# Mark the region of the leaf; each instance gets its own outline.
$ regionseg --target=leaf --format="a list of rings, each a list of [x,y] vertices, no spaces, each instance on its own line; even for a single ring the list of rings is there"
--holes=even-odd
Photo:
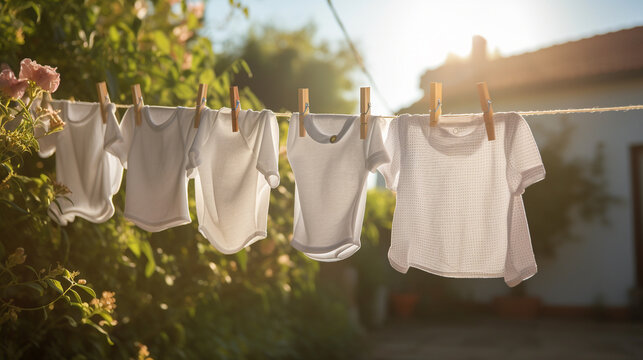
[[[245,248],[238,252],[237,252],[236,256],[242,271],[245,272],[246,272],[247,266],[247,261],[248,257],[247,255],[247,251]]]
[[[45,280],[49,285],[51,287],[58,292],[62,294],[64,290],[61,284],[58,280],[49,278],[45,279]]]
[[[156,267],[156,265],[152,249],[150,244],[149,241],[145,240],[141,240],[141,250],[145,256],[147,260],[147,262],[145,268],[145,276],[149,278],[154,272]]]
[[[22,208],[13,202],[5,199],[0,199],[0,202],[6,203],[8,205],[18,211],[24,214],[29,214],[28,211]]]
[[[111,315],[105,311],[99,311],[95,313],[102,317],[110,326],[113,321],[113,319]]]
[[[33,282],[31,282],[27,283],[19,284],[28,287],[35,290],[39,293],[40,297],[44,295],[44,288],[37,283]]]
[[[105,335],[109,345],[114,345],[114,344],[109,335],[104,329],[92,321],[88,319],[83,319],[82,321],[83,323],[91,326],[101,333],[101,334]]]
[[[64,213],[60,204],[58,200],[59,199],[54,199],[53,202],[56,206],[59,212],[59,214],[63,214]],[[56,216],[57,219],[60,224],[60,219]],[[54,214],[55,216],[55,213]]]
[[[39,273],[31,266],[29,265],[23,264],[23,266],[33,272],[36,276],[37,277],[39,277]]]
[[[80,303],[71,303],[70,305],[74,307],[76,307],[80,309],[84,314],[85,312],[85,307]]]
[[[249,78],[253,78],[253,74],[250,67],[246,61],[242,59],[239,60],[241,66],[246,73]]]
[[[211,69],[204,69],[199,75],[199,82],[202,83],[209,84],[215,80],[215,74],[213,70]]]
[[[69,324],[73,327],[77,327],[77,323],[75,319],[68,315],[64,315],[63,317],[68,320]]]
[[[170,52],[170,48],[171,46],[170,41],[166,35],[166,34],[161,31],[154,31],[151,35],[155,43],[160,51],[166,54]]]
[[[79,284],[75,284],[74,286],[79,287],[89,294],[90,295],[95,298],[96,298],[96,294],[94,290],[91,288],[87,286]]]
[[[139,258],[141,253],[141,251],[140,242],[142,241],[135,237],[131,236],[127,244],[129,249],[133,252],[136,257]]]
[[[73,295],[77,302],[78,303],[82,303],[82,299],[78,293],[74,290],[73,289],[69,289],[69,292]]]

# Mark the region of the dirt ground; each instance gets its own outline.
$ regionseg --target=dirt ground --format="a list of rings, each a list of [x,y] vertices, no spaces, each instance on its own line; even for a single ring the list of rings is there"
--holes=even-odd
[[[476,318],[435,322],[393,321],[379,329],[371,332],[368,337],[369,350],[364,359],[386,360],[391,359],[407,360],[414,359],[583,359],[643,359],[643,324],[626,322],[613,323],[609,322],[604,323],[587,320],[560,320],[548,319],[529,321]]]

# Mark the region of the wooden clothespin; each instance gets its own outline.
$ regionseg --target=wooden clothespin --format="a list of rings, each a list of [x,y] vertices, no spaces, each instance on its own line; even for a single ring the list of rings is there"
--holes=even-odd
[[[371,111],[370,94],[370,87],[361,87],[360,90],[360,139],[365,139],[367,135],[368,127],[368,123],[370,116]]]
[[[140,126],[142,117],[141,115],[141,111],[144,104],[143,103],[143,99],[141,94],[140,85],[141,84],[135,84],[131,86],[133,101],[134,108],[135,112],[136,126]]]
[[[430,126],[433,127],[437,126],[440,117],[442,112],[441,105],[442,107],[442,83],[435,82],[431,82],[430,85]]]
[[[239,113],[241,109],[238,88],[237,86],[230,86],[230,105],[231,109],[232,129],[233,132],[238,132],[239,130],[238,119]]]
[[[298,88],[298,106],[299,116],[298,114],[299,122],[299,137],[303,137],[307,134],[304,126],[304,119],[306,114],[310,112],[309,99],[309,88]]]
[[[207,91],[208,85],[201,83],[198,89],[196,103],[196,109],[195,107],[196,112],[194,122],[194,128],[198,128],[200,124],[201,113],[203,109],[206,105]]]
[[[104,82],[100,82],[96,83],[96,85],[98,96],[102,121],[104,123],[106,123],[107,119],[105,111],[106,111],[106,106],[110,101],[109,95],[107,91],[106,83],[103,81]]]
[[[486,82],[478,82],[477,86],[480,102],[482,108],[484,119],[487,136],[489,141],[495,140],[495,128],[493,118],[493,112],[492,103]]]

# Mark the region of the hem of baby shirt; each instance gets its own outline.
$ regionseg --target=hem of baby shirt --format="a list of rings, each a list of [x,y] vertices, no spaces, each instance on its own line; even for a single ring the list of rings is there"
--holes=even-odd
[[[534,276],[537,272],[537,265],[535,264],[527,267],[521,270],[518,275],[508,279],[505,276],[505,283],[510,287],[514,287],[524,281],[529,279]]]
[[[217,236],[210,236],[206,228],[201,226],[199,226],[198,230],[209,242],[215,249],[224,254],[227,255],[235,254],[246,247],[250,246],[255,243],[266,238],[267,236],[267,231],[263,230],[257,230],[253,233],[247,237],[241,245],[235,248],[229,249],[222,247],[217,243]]]
[[[405,267],[397,263],[389,256],[389,262],[392,268],[399,272],[404,273],[404,274],[408,272],[408,269],[412,267],[435,275],[451,278],[504,278],[505,276],[504,271],[494,272],[490,273],[480,272],[447,272],[430,268],[430,267],[424,265],[413,263],[408,263]]]
[[[311,255],[320,254],[325,254],[333,251],[343,246],[348,244],[352,244],[357,246],[357,251],[362,246],[358,238],[357,242],[351,237],[350,237],[330,245],[324,246],[310,246],[302,244],[294,238],[291,241],[291,246],[300,251],[304,253],[310,253]]]
[[[380,165],[384,164],[390,161],[390,157],[386,151],[379,151],[369,156],[366,162],[366,167],[371,173],[375,173]]]
[[[342,246],[334,251],[328,251],[333,254],[323,257],[329,253],[321,253],[317,254],[311,253],[303,253],[304,255],[313,260],[321,262],[325,262],[329,263],[344,260],[350,257],[360,250],[362,244],[358,244],[348,243],[346,247]]]
[[[60,225],[65,226],[74,221],[76,217],[80,217],[86,220],[96,224],[105,222],[111,218],[115,214],[115,209],[112,202],[110,200],[105,206],[103,210],[97,215],[91,215],[87,213],[74,208],[66,209],[61,213],[55,205],[51,203],[49,210],[49,215],[54,221]],[[64,223],[59,223],[52,215],[52,213],[64,220]]]
[[[135,216],[131,216],[129,213],[125,213],[124,216],[125,218],[133,223],[140,228],[149,232],[158,232],[174,227],[191,223],[191,219],[183,217],[176,217],[174,218],[156,222],[149,222],[145,220],[139,218]]]

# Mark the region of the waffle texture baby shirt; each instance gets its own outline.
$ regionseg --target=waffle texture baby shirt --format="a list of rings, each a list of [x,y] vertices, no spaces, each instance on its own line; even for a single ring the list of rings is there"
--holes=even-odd
[[[442,276],[466,278],[485,278],[502,277],[510,287],[534,275],[537,271],[521,194],[527,186],[543,179],[545,172],[539,152],[528,124],[518,113],[495,113],[494,117],[496,140],[488,142],[482,115],[465,115],[457,122],[461,125],[442,123],[435,127],[429,127],[429,117],[424,115],[404,115],[392,121],[386,144],[392,160],[378,169],[384,175],[388,187],[398,193],[393,223],[389,261],[396,270],[404,273],[412,266]]]
[[[225,254],[232,254],[257,241],[266,237],[268,211],[270,198],[270,189],[278,186],[280,180],[278,170],[279,127],[275,115],[269,110],[259,111],[241,110],[238,117],[239,132],[232,132],[231,112],[229,108],[204,111],[197,142],[195,140],[193,153],[199,153],[200,162],[195,180],[195,194],[199,230],[215,248]]]
[[[306,116],[304,122],[307,133],[305,137],[299,137],[299,119],[296,113],[290,120],[287,145],[288,158],[294,174],[296,186],[293,239],[291,245],[313,259],[326,262],[342,260],[354,254],[360,247],[360,237],[366,198],[366,181],[369,171],[374,172],[378,166],[389,159],[383,141],[383,134],[386,125],[385,120],[375,116],[370,117],[367,138],[360,140],[360,116],[330,115],[315,114]]]
[[[78,216],[95,223],[100,223],[110,219],[114,212],[112,197],[120,188],[123,169],[119,160],[105,150],[109,145],[121,139],[119,128],[115,115],[115,105],[108,104],[106,110],[106,123],[102,122],[99,103],[59,101],[51,101],[52,108],[58,111],[65,124],[63,130],[40,138],[39,143],[40,147],[39,156],[48,158],[56,151],[56,181],[68,187],[71,193],[57,198],[58,205],[52,203],[49,209],[50,217],[60,224],[65,226]]]
[[[189,151],[192,146],[198,129],[194,128],[195,108],[176,107],[144,106],[141,110],[141,125],[136,126],[134,109],[130,107],[125,113],[120,127],[123,140],[112,145],[111,150],[118,155],[127,171],[126,176],[126,196],[124,216],[144,230],[155,232],[191,222],[188,206],[188,173],[198,165],[198,159],[194,156],[189,156]]]

